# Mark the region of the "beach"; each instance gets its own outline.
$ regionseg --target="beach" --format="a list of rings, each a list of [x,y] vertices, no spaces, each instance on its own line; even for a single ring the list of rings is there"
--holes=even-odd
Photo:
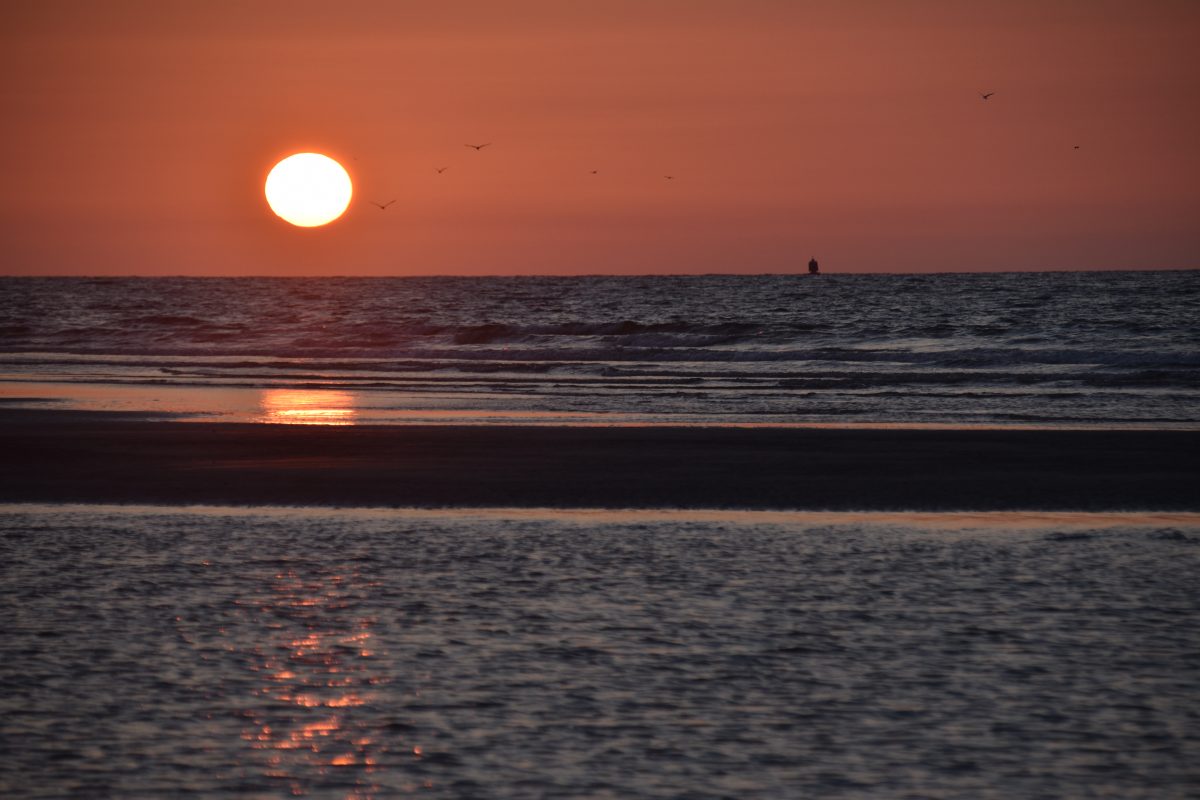
[[[56,0],[3,5],[6,153],[0,309],[0,800],[266,800],[1200,800],[1200,226],[1196,226],[1200,2],[546,2],[175,2]]]
[[[8,410],[0,413],[0,502],[55,502],[422,507],[699,508],[842,510],[1200,510],[1200,432],[1140,430],[866,429],[794,429],[714,427],[380,426],[333,426],[176,422],[97,413]]]
[[[429,797],[791,800],[796,797],[1185,798],[1196,784],[1200,538],[1200,366],[1189,326],[1195,274],[826,277],[804,284],[785,276],[606,279],[8,280],[0,293],[0,602],[7,613],[0,662],[0,793],[7,797]]]

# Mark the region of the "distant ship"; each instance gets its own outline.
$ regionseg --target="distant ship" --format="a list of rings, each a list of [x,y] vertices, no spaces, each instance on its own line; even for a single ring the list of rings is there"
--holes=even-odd
[[[808,263],[808,273],[812,275],[819,274],[819,266],[818,261],[813,257]]]

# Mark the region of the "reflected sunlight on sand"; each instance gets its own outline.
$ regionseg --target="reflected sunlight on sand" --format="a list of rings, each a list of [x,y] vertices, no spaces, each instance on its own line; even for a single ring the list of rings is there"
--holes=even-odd
[[[262,412],[259,418],[253,421],[275,424],[308,425],[354,425],[357,414],[353,395],[347,392],[331,390],[283,389],[268,389],[261,392],[260,401]]]

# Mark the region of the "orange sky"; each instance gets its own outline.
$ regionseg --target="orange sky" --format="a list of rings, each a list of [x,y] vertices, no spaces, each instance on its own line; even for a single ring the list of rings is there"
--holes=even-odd
[[[3,127],[2,274],[388,275],[795,272],[814,254],[829,272],[1200,267],[1200,3],[1193,0],[625,0],[540,2],[367,0],[39,2],[0,5]],[[324,152],[344,162],[355,181],[356,197],[345,217],[325,228],[303,231],[274,218],[262,198],[262,181],[276,159],[302,149]],[[385,212],[367,203],[397,199]],[[494,142],[478,153],[463,145]]]

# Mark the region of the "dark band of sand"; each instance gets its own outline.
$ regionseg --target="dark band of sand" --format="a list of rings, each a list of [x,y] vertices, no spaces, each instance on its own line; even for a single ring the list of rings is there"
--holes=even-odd
[[[904,430],[388,426],[384,427],[329,427],[136,421],[99,415],[6,411],[0,414],[0,502],[75,502],[266,505],[636,508],[733,508],[843,510],[1200,510],[1200,431]]]

